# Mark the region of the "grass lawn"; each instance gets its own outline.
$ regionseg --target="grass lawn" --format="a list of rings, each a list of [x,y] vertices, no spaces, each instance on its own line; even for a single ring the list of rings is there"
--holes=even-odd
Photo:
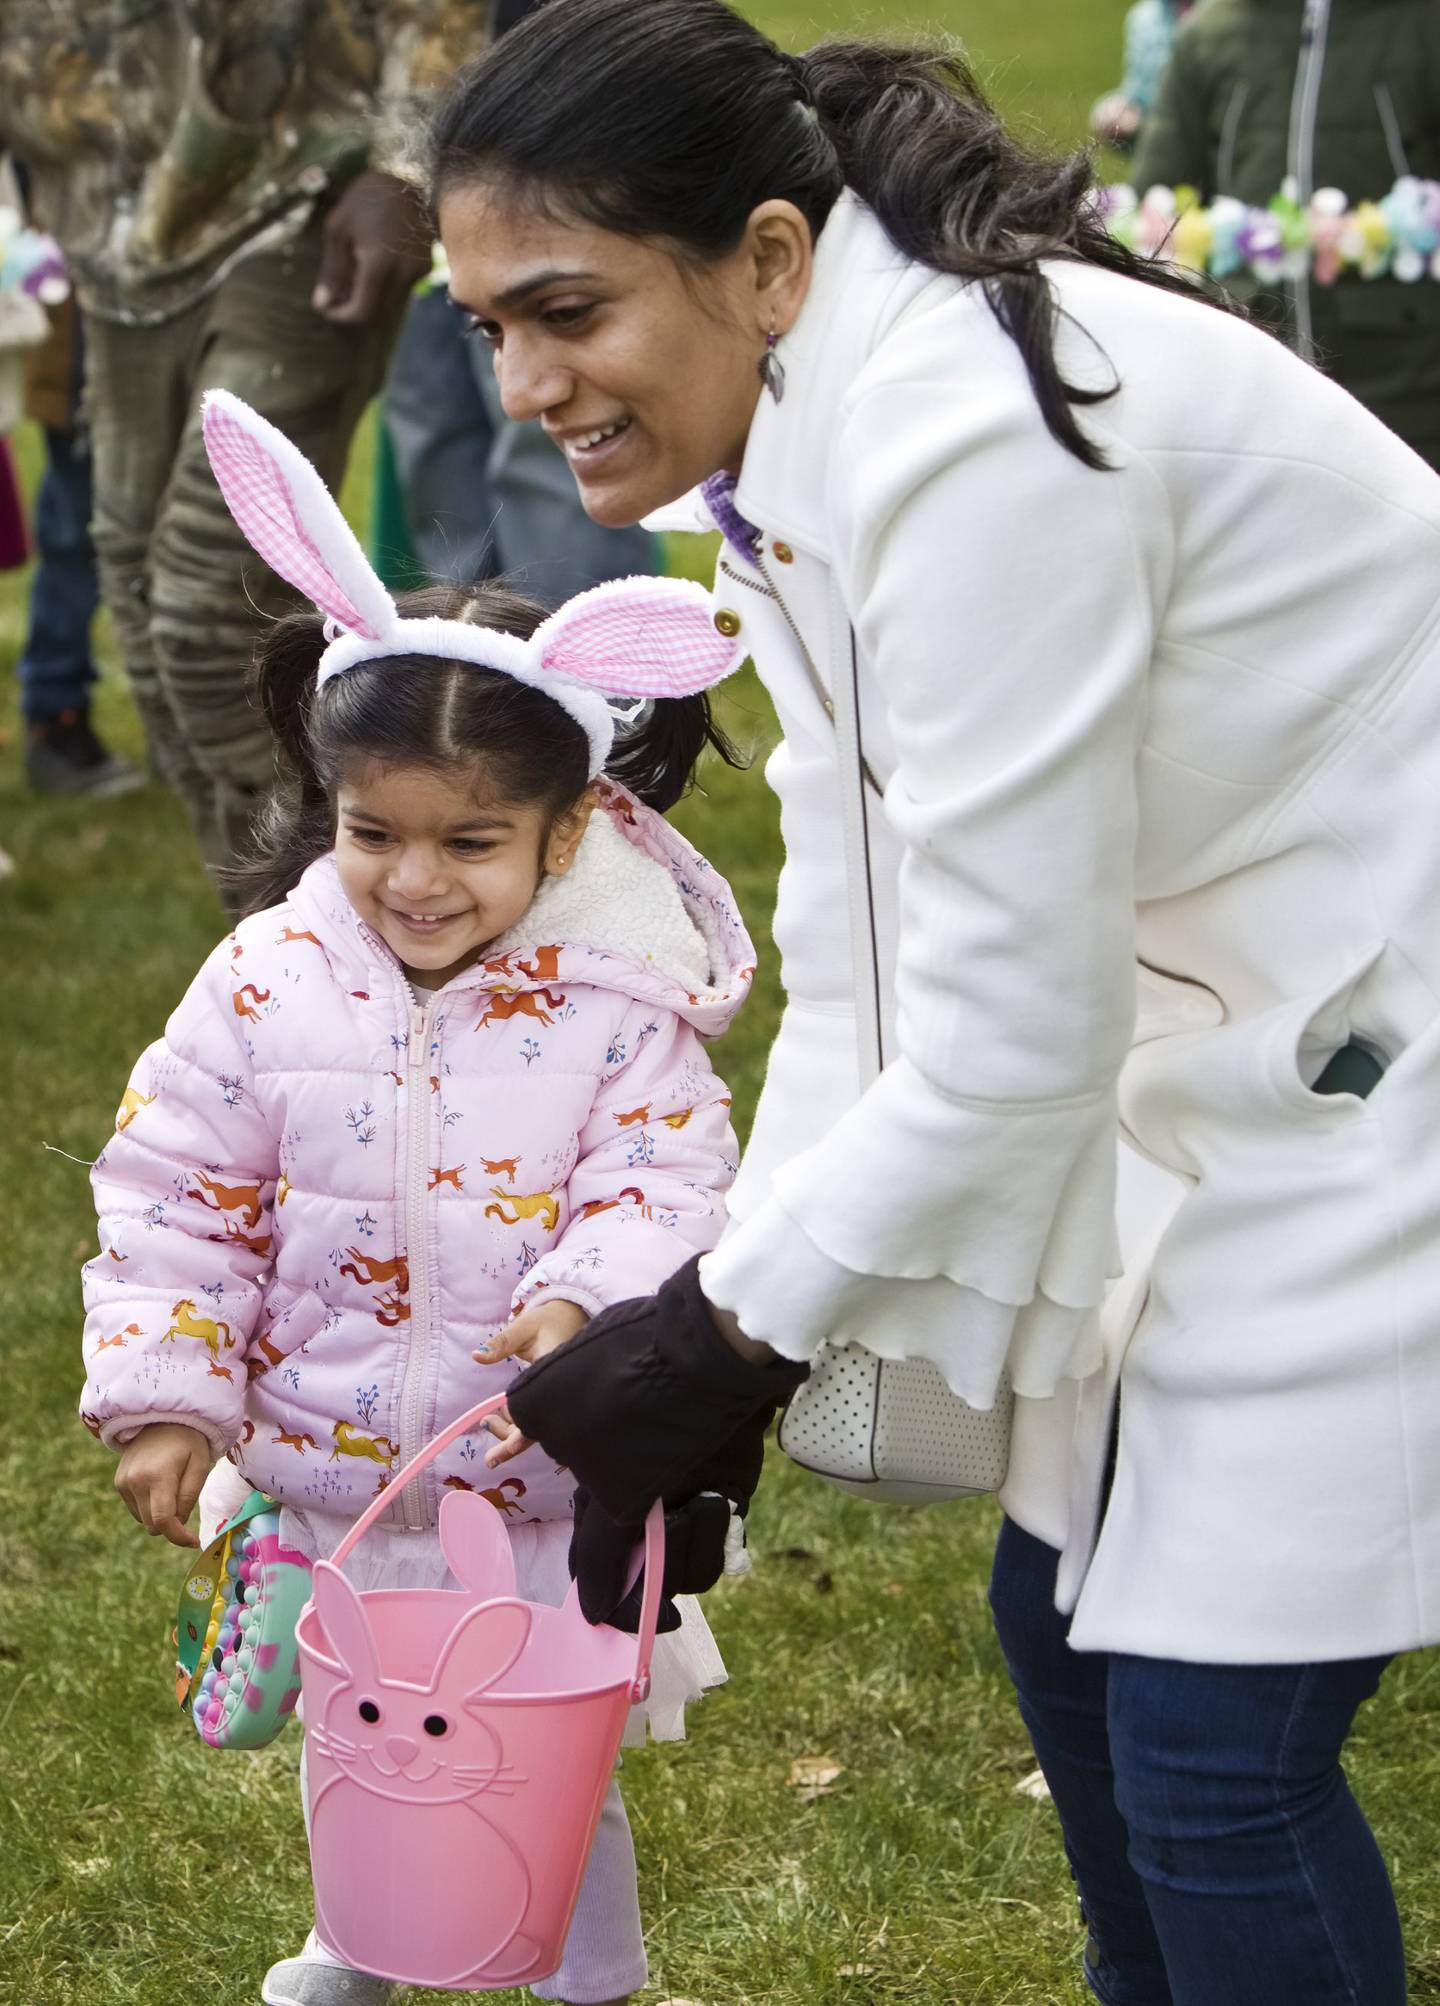
[[[0,1494],[0,1999],[22,2006],[175,2006],[191,1997],[249,2003],[270,1958],[298,1944],[308,1924],[305,1852],[294,1786],[298,1733],[251,1757],[206,1754],[171,1702],[168,1633],[183,1564],[175,1550],[144,1540],[112,1496],[109,1461],[77,1424],[79,1265],[93,1248],[93,1221],[83,1163],[100,1148],[128,1069],[223,928],[176,807],[160,791],[96,806],[37,800],[23,790],[12,675],[5,674],[0,835],[18,870],[0,889],[0,1103],[5,1111],[0,1213],[7,1221]],[[773,1459],[754,1516],[757,1575],[710,1598],[733,1683],[698,1710],[689,1747],[649,1751],[626,1762],[654,1974],[644,1998],[717,2006],[1042,2006],[1088,1998],[1076,1975],[1080,1936],[1051,1808],[1016,1790],[1032,1766],[987,1620],[983,1590],[995,1516],[986,1506],[892,1514],[842,1498]],[[769,0],[752,12],[794,48],[844,24],[881,31],[930,20],[965,37],[1008,110],[1067,142],[1081,135],[1086,105],[1117,74],[1121,0],[941,0],[912,12],[876,5],[850,16],[833,0]],[[1352,1773],[1397,1878],[1409,1939],[1414,2000],[1440,2001],[1440,1872],[1436,1863],[1438,1660],[1423,1653],[1392,1672],[1354,1743]],[[779,846],[760,775],[715,771],[678,817],[731,879],[763,940]],[[752,1005],[718,1055],[748,1120],[778,1006],[772,955]],[[0,666],[8,670],[21,641],[25,580],[0,579]],[[105,735],[136,756],[139,739],[120,684],[109,679],[98,700]],[[795,1758],[825,1756],[840,1771],[828,1792],[807,1801],[786,1782]],[[729,723],[759,749],[773,727],[752,684],[731,701]],[[346,497],[363,514],[369,452],[362,437]],[[28,479],[36,474],[36,440],[21,436]],[[687,545],[675,562],[698,567],[706,553]]]

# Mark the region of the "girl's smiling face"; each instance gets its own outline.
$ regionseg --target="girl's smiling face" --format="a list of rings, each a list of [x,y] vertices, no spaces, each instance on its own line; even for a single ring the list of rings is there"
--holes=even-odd
[[[407,975],[428,989],[438,988],[479,958],[487,946],[522,918],[544,877],[568,872],[594,803],[593,792],[556,817],[542,805],[503,803],[485,785],[482,768],[468,773],[372,763],[349,775],[336,791],[336,860],[343,890],[358,915],[396,955]]]
[[[537,419],[566,456],[588,515],[610,527],[630,524],[721,470],[738,471],[761,387],[757,366],[770,326],[782,333],[792,324],[810,279],[809,227],[789,202],[767,203],[756,211],[736,251],[704,265],[682,261],[668,244],[545,213],[480,182],[453,187],[441,197],[438,220],[450,268],[450,293],[457,306],[469,311],[474,337],[490,343],[503,406],[511,419]]]

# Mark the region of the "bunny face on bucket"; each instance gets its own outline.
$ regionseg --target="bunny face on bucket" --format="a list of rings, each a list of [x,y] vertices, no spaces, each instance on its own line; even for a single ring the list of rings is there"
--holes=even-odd
[[[522,1601],[495,1601],[471,1610],[444,1645],[427,1686],[385,1678],[361,1599],[340,1571],[323,1561],[314,1567],[314,1604],[345,1677],[328,1696],[322,1715],[309,1729],[317,1747],[349,1782],[382,1797],[428,1805],[460,1802],[506,1785],[502,1744],[491,1726],[468,1710],[515,1662],[530,1635],[531,1612]]]

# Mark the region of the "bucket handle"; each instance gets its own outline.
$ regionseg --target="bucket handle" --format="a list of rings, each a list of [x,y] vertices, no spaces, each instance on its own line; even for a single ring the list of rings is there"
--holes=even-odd
[[[360,1515],[330,1557],[334,1565],[341,1566],[364,1534],[394,1502],[399,1493],[452,1443],[503,1406],[508,1395],[501,1393],[490,1397],[464,1413],[424,1447]],[[662,1593],[665,1554],[663,1505],[658,1499],[651,1507],[645,1520],[643,1556],[644,1584],[637,1638],[636,1670],[632,1686],[632,1700],[639,1704],[649,1697],[652,1659]]]

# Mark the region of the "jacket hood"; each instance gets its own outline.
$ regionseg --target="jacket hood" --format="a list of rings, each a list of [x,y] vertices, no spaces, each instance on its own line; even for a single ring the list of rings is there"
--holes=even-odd
[[[489,954],[446,984],[446,994],[468,989],[516,992],[579,981],[667,1008],[707,1037],[725,1030],[748,992],[755,967],[754,949],[728,884],[686,839],[663,818],[614,782],[600,781],[598,805],[567,875],[545,879],[521,921],[492,943]],[[309,867],[286,901],[352,994],[362,994],[403,979],[399,962],[382,940],[359,918],[343,892],[332,852]]]

